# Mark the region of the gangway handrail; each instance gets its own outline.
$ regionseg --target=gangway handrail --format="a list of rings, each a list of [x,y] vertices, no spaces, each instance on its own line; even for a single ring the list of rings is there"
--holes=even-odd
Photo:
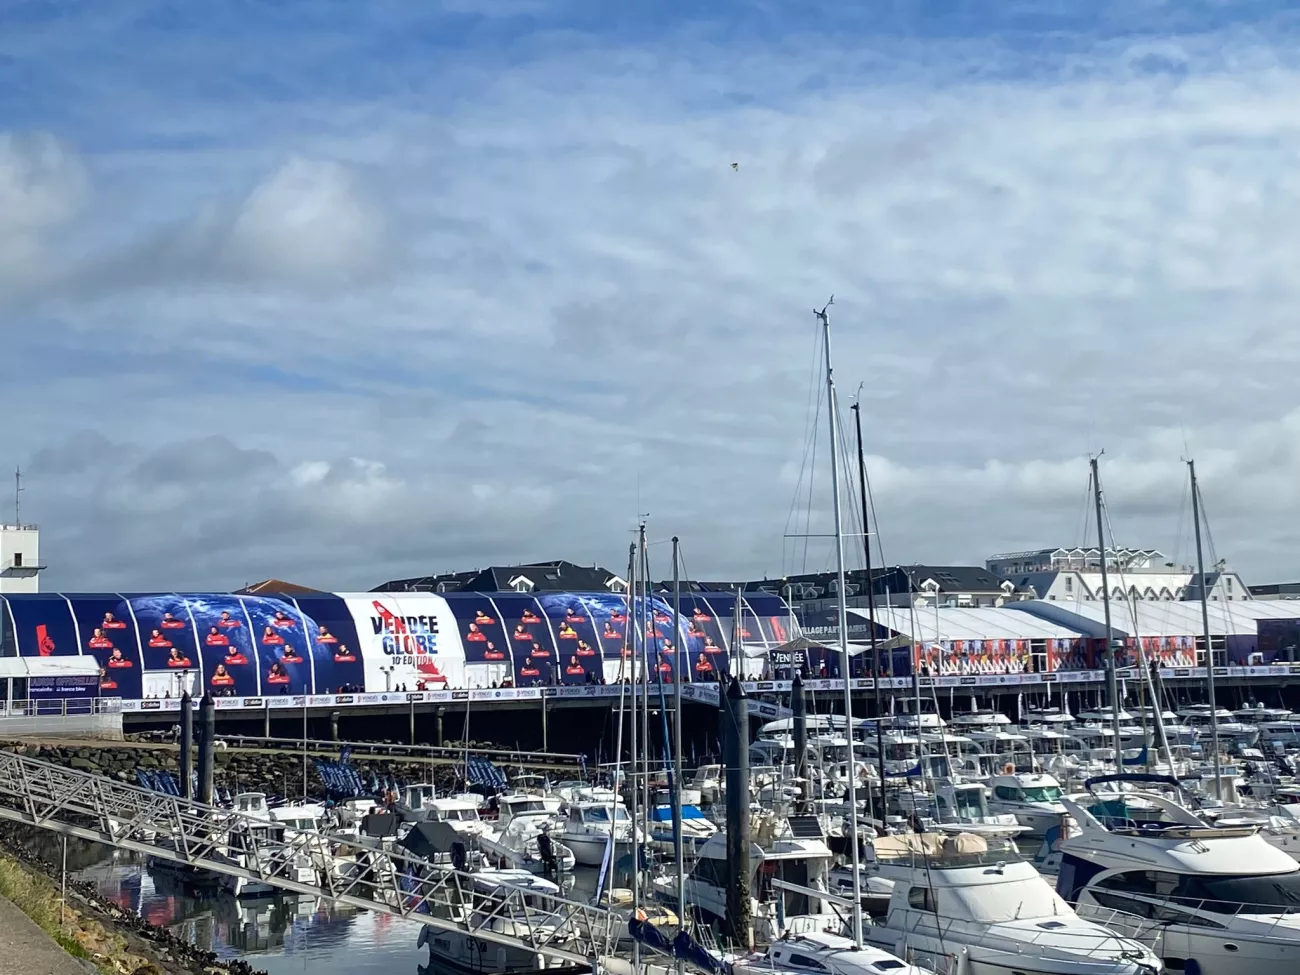
[[[433,927],[579,964],[589,963],[620,921],[613,911],[480,874],[439,867],[405,853],[377,850],[311,830],[297,830],[277,836],[272,821],[133,786],[91,773],[0,750],[0,818],[136,852],[220,874],[261,882],[280,889],[415,921]],[[306,883],[278,872],[305,855],[317,869],[318,884]],[[356,869],[351,876],[335,876],[335,868],[347,862]],[[351,861],[339,854],[345,848],[356,848]],[[494,922],[509,932],[529,931],[527,938],[498,930]]]

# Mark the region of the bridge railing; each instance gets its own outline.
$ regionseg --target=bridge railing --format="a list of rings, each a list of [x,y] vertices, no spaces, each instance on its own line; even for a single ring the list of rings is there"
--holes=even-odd
[[[39,698],[23,700],[0,701],[0,716],[21,717],[87,715],[122,713],[122,700],[118,698],[90,698]]]
[[[621,922],[611,911],[527,886],[529,878],[465,872],[439,867],[401,851],[381,849],[308,830],[277,830],[270,821],[131,786],[108,778],[0,751],[0,817],[196,868],[423,923],[427,926],[580,964],[605,951]]]

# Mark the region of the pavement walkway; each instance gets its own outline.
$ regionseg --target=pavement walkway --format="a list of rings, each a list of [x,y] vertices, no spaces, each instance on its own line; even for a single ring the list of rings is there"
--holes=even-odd
[[[89,967],[67,953],[44,931],[7,899],[0,897],[0,975],[88,975]]]

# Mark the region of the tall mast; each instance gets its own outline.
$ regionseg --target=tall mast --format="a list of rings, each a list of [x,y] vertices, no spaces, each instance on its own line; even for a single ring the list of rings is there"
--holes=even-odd
[[[641,713],[642,793],[642,817],[644,836],[648,842],[650,834],[651,799],[650,786],[650,764],[651,745],[649,727],[649,673],[652,665],[658,677],[658,655],[659,641],[654,627],[645,522],[641,521],[638,538],[641,568],[640,581],[642,593],[643,641]],[[634,845],[636,849],[633,864],[635,870],[640,871],[640,847],[635,842],[636,823],[634,818]],[[654,659],[651,663],[652,646],[654,650]]]
[[[828,309],[833,302],[833,296],[822,310],[814,313],[823,326],[829,426],[829,447],[831,459],[832,491],[835,531],[838,627],[848,750],[848,798],[852,827],[853,912],[852,917],[852,936],[855,946],[863,945],[862,928],[860,861],[856,797],[856,760],[853,749],[851,674],[847,635],[847,612],[844,553],[838,461],[838,431],[836,393],[833,375]]]
[[[1106,647],[1105,657],[1107,668],[1108,692],[1111,702],[1114,752],[1117,771],[1121,768],[1120,737],[1120,707],[1117,676],[1106,561],[1106,550],[1102,511],[1102,491],[1099,478],[1098,457],[1092,457],[1090,462],[1098,536],[1102,585]]]
[[[20,496],[23,489],[21,485],[22,476],[20,466],[16,466],[14,475],[15,479],[15,499],[14,503],[15,509],[15,528],[22,528],[20,512]]]
[[[852,407],[855,419],[859,488],[861,501],[867,600],[869,617],[869,643],[872,656],[876,739],[878,754],[878,770],[880,786],[880,806],[878,820],[883,825],[886,819],[885,810],[885,753],[883,745],[883,705],[880,687],[882,676],[880,655],[875,626],[874,586],[872,575],[871,534],[867,494],[860,406],[860,402],[855,402]],[[872,807],[875,812],[875,799],[869,795]],[[850,745],[853,738],[850,731]]]
[[[1208,595],[1204,568],[1198,483],[1193,460],[1187,460],[1191,484],[1192,506],[1194,523],[1201,610],[1206,656],[1207,690],[1210,710],[1211,743],[1213,754],[1216,796],[1222,800],[1221,767],[1219,751],[1219,735],[1216,700],[1214,662],[1208,613]]]
[[[637,682],[637,630],[640,626],[638,619],[638,581],[639,569],[636,543],[629,545],[629,590],[630,594],[627,633],[630,650],[631,673],[627,683],[631,697],[631,709],[628,722],[630,742],[628,788],[632,834],[631,848],[633,855],[632,884],[633,910],[639,910],[641,906],[639,851],[637,840],[637,775],[638,737],[636,704]],[[611,803],[610,816],[611,841],[610,846],[610,867],[612,871],[617,855],[617,819],[616,808],[619,786],[617,771],[614,784],[615,798]],[[634,938],[634,963],[640,963],[640,944]]]
[[[674,846],[679,914],[679,925],[685,931],[685,872],[682,828],[681,783],[683,773],[682,718],[682,706],[681,685],[683,678],[683,656],[686,655],[685,664],[690,665],[689,656],[685,654],[686,643],[681,643],[680,610],[679,541],[675,535],[672,540],[673,606],[673,632],[676,651],[673,658],[674,678],[674,766],[672,803],[673,807]],[[684,960],[677,959],[677,970],[680,975],[684,970]]]

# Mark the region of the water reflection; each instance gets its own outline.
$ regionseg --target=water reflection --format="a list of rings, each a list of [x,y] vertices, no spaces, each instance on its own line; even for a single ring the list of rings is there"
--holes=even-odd
[[[151,863],[134,854],[99,847],[103,857],[77,872],[78,877],[95,885],[105,897],[222,958],[241,958],[273,975],[311,971],[313,975],[392,975],[397,972],[414,974],[428,954],[416,947],[420,924],[330,903],[318,898],[295,896],[241,900],[190,886],[164,864]]]

